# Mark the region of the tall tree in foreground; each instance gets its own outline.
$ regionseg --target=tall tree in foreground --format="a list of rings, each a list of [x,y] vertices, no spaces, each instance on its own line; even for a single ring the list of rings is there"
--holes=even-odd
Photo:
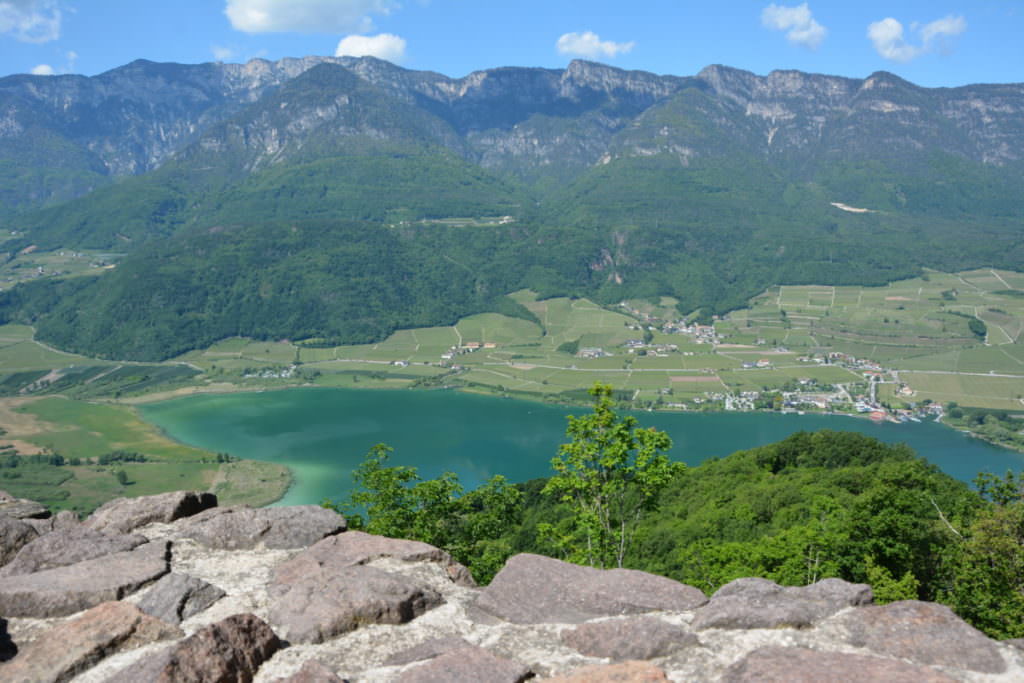
[[[641,428],[633,416],[620,417],[613,409],[613,391],[610,385],[596,383],[589,392],[594,398],[593,413],[580,417],[570,416],[566,434],[572,441],[562,445],[551,463],[555,472],[543,490],[544,494],[553,496],[573,509],[567,527],[557,529],[551,524],[540,525],[539,532],[553,540],[562,552],[572,561],[600,567],[621,567],[643,513],[655,508],[659,494],[686,465],[671,462],[665,452],[672,446],[668,435],[653,428]]]
[[[968,622],[994,638],[1024,638],[1024,477],[1008,472],[1001,478],[984,472],[974,481],[980,494],[990,502],[989,506],[981,510],[961,538],[953,562],[953,581],[943,601]]]

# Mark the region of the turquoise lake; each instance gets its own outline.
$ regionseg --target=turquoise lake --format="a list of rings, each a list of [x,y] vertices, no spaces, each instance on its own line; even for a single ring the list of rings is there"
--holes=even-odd
[[[384,442],[395,448],[391,463],[416,466],[424,479],[449,471],[457,473],[466,488],[472,488],[497,473],[517,482],[550,474],[549,462],[565,439],[566,415],[587,413],[587,407],[571,408],[446,391],[303,389],[264,392],[193,396],[141,406],[140,413],[175,439],[207,450],[284,464],[294,472],[294,484],[280,504],[318,503],[325,498],[344,499],[351,485],[350,473],[373,444]],[[671,457],[693,465],[712,457],[780,440],[795,431],[827,429],[859,431],[887,442],[904,442],[951,475],[968,482],[980,471],[1024,471],[1024,454],[993,446],[935,423],[878,424],[844,416],[756,413],[636,413],[641,425],[666,430],[674,442]]]

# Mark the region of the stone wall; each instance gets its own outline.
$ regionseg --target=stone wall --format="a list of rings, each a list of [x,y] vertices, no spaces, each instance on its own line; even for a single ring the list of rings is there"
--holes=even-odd
[[[941,605],[912,601],[875,606],[870,587],[830,578],[807,587],[782,587],[757,577],[733,581],[708,598],[699,590],[665,578],[633,570],[596,570],[530,554],[514,556],[486,589],[475,586],[468,572],[445,552],[423,543],[347,531],[343,517],[318,507],[220,508],[210,494],[183,492],[109,502],[82,522],[0,494],[0,681],[150,681],[521,681],[531,678],[568,681],[1013,681],[1024,680],[1024,652],[1017,643],[992,641]]]

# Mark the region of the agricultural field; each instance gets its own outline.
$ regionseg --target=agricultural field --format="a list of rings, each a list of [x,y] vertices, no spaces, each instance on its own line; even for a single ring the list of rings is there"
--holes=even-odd
[[[61,250],[45,252],[35,251],[30,248],[15,256],[12,260],[0,265],[0,291],[9,289],[19,283],[46,277],[67,278],[98,274],[109,268],[113,267],[122,255],[92,251]]]
[[[879,287],[845,287],[789,286],[772,288],[752,301],[749,309],[734,312],[716,326],[728,342],[778,345],[800,354],[837,351],[879,362],[884,366],[901,371],[898,377],[915,391],[914,400],[957,401],[963,405],[990,408],[1022,408],[1019,396],[1024,390],[1024,275],[1003,270],[982,269],[955,274],[929,272],[924,276]],[[972,317],[984,322],[983,336],[970,329]]]
[[[223,504],[259,500],[266,504],[283,495],[289,482],[286,468],[268,463],[245,466],[245,461],[219,464],[214,454],[169,440],[151,425],[142,421],[129,406],[98,404],[56,397],[37,399],[6,399],[0,402],[0,424],[5,432],[0,439],[0,444],[13,446],[0,459],[8,465],[7,458],[15,452],[30,458],[33,454],[60,455],[65,463],[60,465],[31,462],[26,457],[18,466],[0,466],[0,487],[15,495],[37,500],[55,509],[72,509],[84,514],[113,497],[146,495],[176,489],[214,490],[223,492]],[[143,454],[146,461],[112,461],[102,465],[101,457],[117,452]],[[258,477],[246,470],[258,468]],[[255,483],[243,487],[238,482]]]
[[[0,396],[0,443],[24,455],[53,452],[86,460],[117,450],[145,453],[148,461],[54,467],[35,463],[7,473],[0,487],[60,506],[85,510],[114,495],[139,495],[173,486],[216,490],[226,502],[267,503],[287,487],[287,473],[276,466],[248,461],[217,463],[213,455],[169,441],[139,419],[126,403],[203,391],[257,390],[303,385],[355,388],[453,387],[466,391],[565,403],[586,402],[585,390],[596,382],[608,383],[636,407],[719,409],[726,394],[803,390],[811,394],[835,390],[845,404],[868,392],[863,363],[849,363],[849,357],[876,362],[886,371],[875,388],[878,400],[897,407],[927,400],[989,410],[1024,410],[1024,274],[984,269],[956,274],[934,273],[882,287],[777,286],[754,298],[747,309],[732,312],[703,332],[684,325],[672,299],[626,302],[606,309],[586,299],[539,299],[527,290],[510,295],[534,316],[533,321],[491,313],[466,317],[452,326],[400,330],[376,344],[326,347],[311,339],[300,343],[232,338],[161,364],[129,363],[83,358],[36,343],[31,327],[0,325]],[[832,353],[846,354],[844,361],[824,362]]]

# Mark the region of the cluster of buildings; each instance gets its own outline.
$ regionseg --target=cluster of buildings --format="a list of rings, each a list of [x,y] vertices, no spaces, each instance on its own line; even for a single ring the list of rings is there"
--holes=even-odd
[[[452,361],[456,356],[475,352],[482,349],[493,349],[497,348],[497,343],[493,342],[465,342],[459,345],[452,345],[447,351],[441,355],[441,361],[444,363]]]

